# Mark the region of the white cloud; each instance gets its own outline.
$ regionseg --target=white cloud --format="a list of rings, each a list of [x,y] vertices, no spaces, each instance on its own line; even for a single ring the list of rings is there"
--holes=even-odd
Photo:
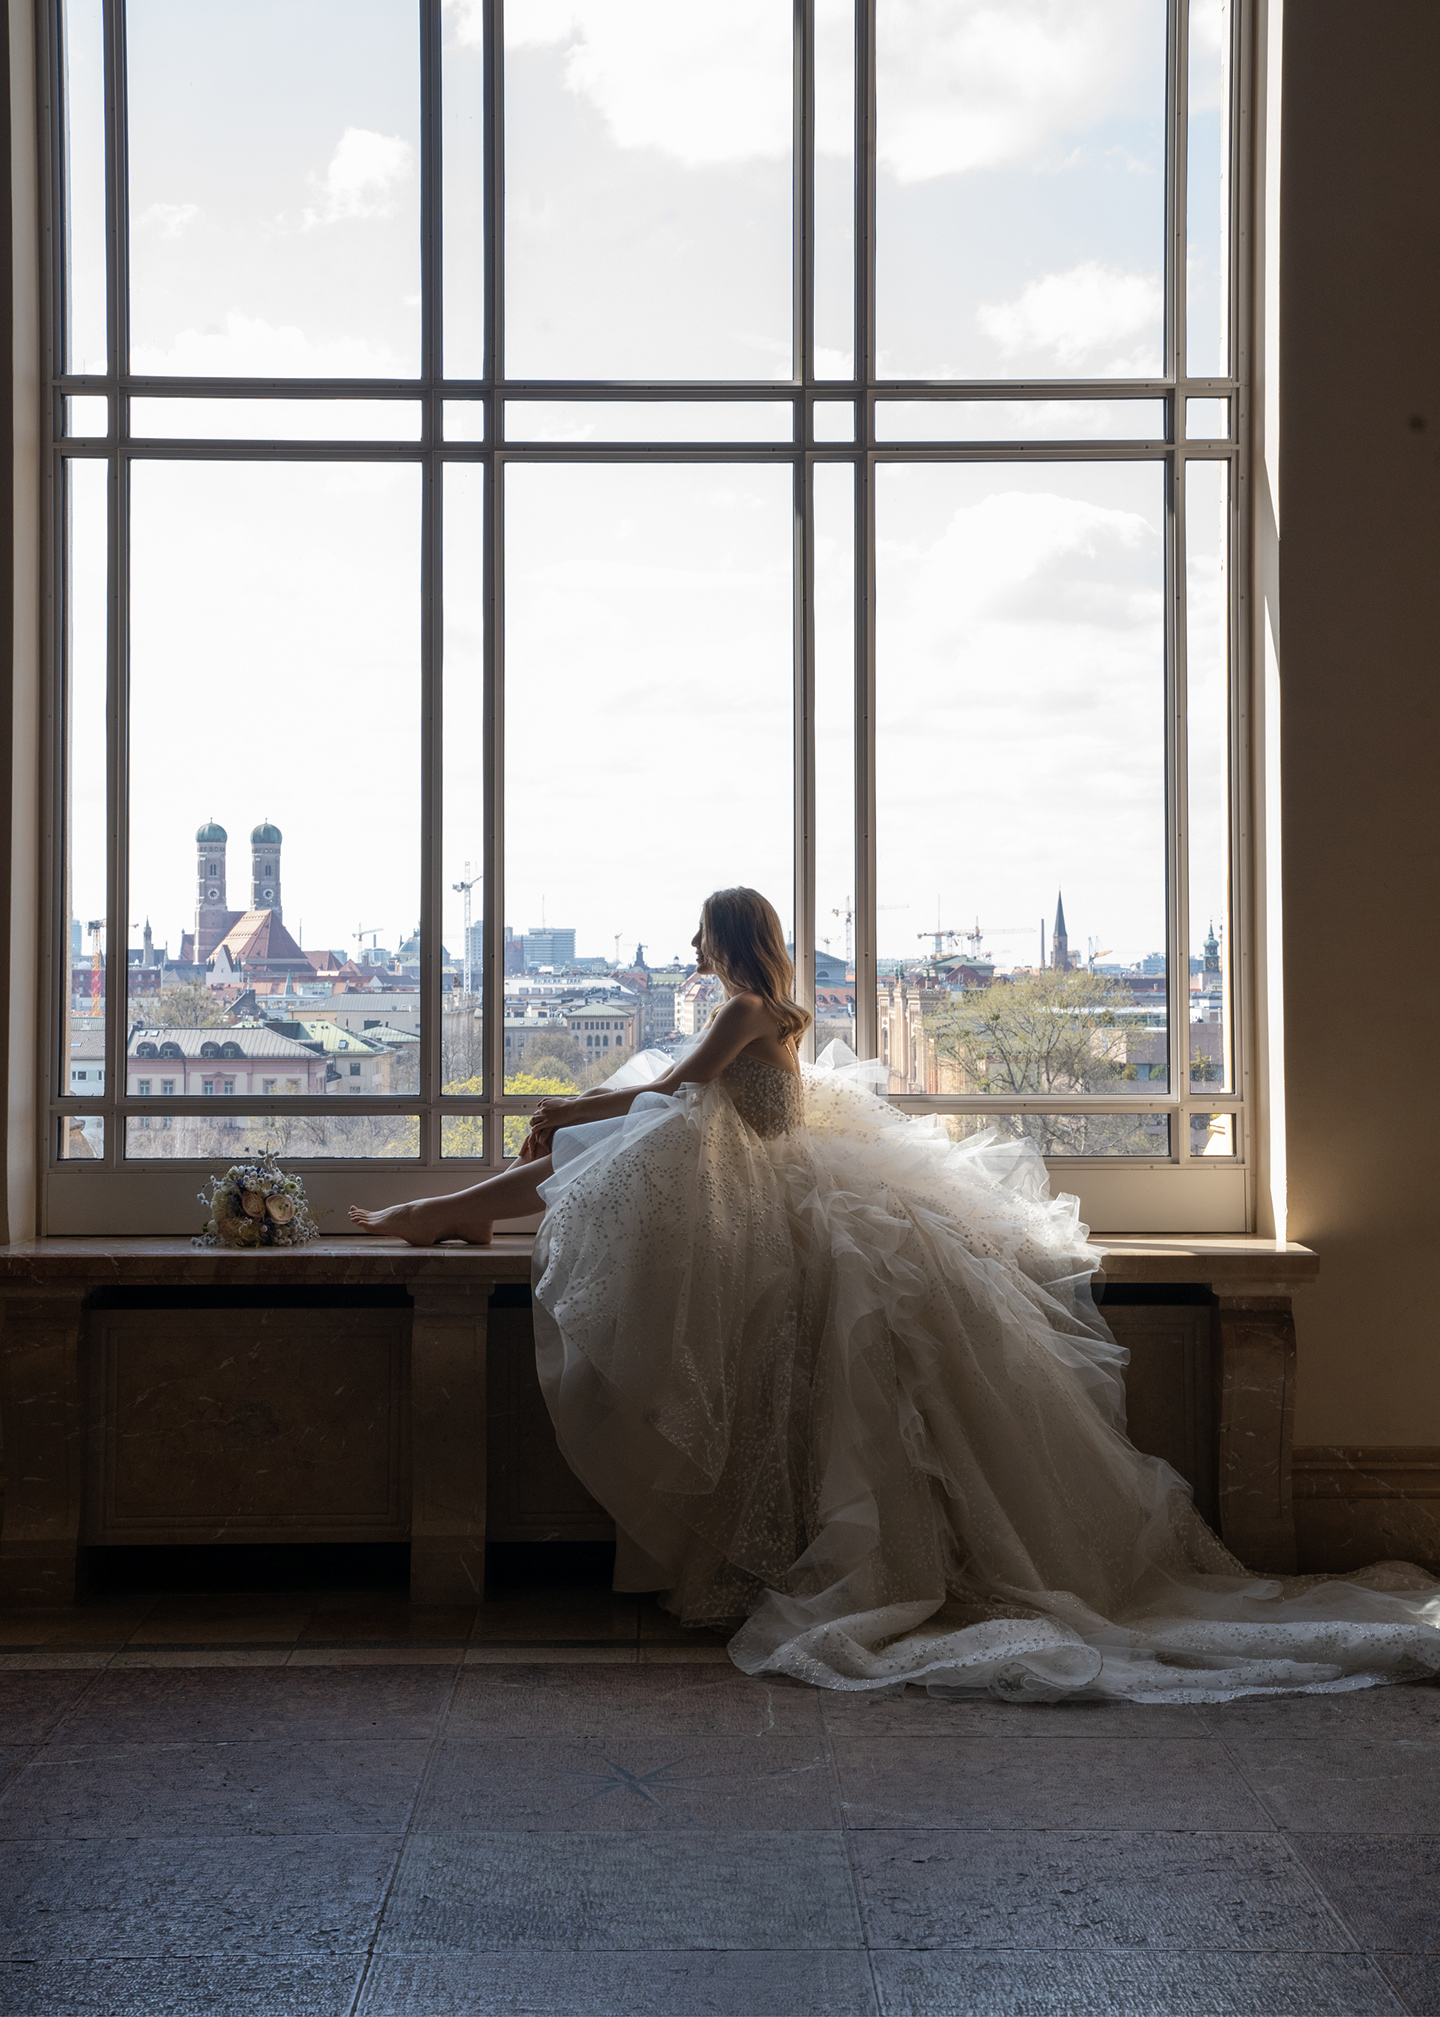
[[[1007,359],[1035,355],[1071,370],[1088,365],[1099,375],[1146,374],[1160,369],[1159,343],[1162,309],[1161,281],[1158,275],[1127,273],[1089,259],[1062,273],[1049,274],[1028,284],[1014,301],[981,304],[975,313],[978,325]]]
[[[342,220],[380,218],[395,214],[398,189],[413,175],[414,157],[410,145],[398,135],[389,136],[357,127],[347,127],[337,145],[319,187],[319,207],[307,208],[303,216],[307,229]]]
[[[157,235],[169,239],[177,238],[200,214],[200,206],[194,203],[178,203],[156,202],[149,205],[135,220],[137,229],[153,231]]]
[[[881,15],[877,81],[881,162],[903,183],[1027,162],[1037,166],[1061,166],[1078,136],[1114,113],[1133,110],[1153,119],[1163,112],[1164,9],[1161,0],[890,0]]]
[[[232,308],[221,325],[180,330],[168,346],[136,346],[133,368],[144,375],[295,377],[381,377],[405,375],[408,368],[389,350],[356,335],[316,339],[294,324],[275,325]]]
[[[507,48],[566,46],[564,71],[567,87],[601,112],[618,147],[657,149],[693,167],[788,155],[791,143],[792,61],[791,10],[782,0],[726,0],[725,7],[676,6],[673,0],[630,0],[622,7],[609,0],[512,0],[505,13]],[[472,0],[459,0],[453,10],[462,42],[478,39],[478,9]]]

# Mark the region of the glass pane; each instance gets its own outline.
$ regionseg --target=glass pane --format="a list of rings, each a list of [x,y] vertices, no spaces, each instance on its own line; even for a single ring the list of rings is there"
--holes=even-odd
[[[100,460],[67,459],[64,466],[67,526],[65,544],[67,696],[65,721],[68,804],[66,923],[68,985],[65,991],[66,1026],[58,1092],[93,1098],[103,1094],[105,1067],[104,1020],[107,949],[106,786],[107,604],[107,464]]]
[[[854,601],[855,472],[852,464],[820,463],[814,468],[815,750],[815,952],[816,966],[814,1047],[817,1057],[833,1039],[855,1046],[854,930],[853,899],[855,876],[855,710]]]
[[[1186,434],[1191,439],[1227,439],[1229,431],[1228,414],[1229,400],[1221,398],[1188,398],[1186,402]]]
[[[508,400],[505,404],[505,435],[511,441],[718,442],[791,442],[793,433],[793,406],[788,402],[604,402]]]
[[[941,1121],[950,1138],[957,1142],[973,1140],[991,1131],[998,1141],[1026,1139],[1034,1143],[1044,1156],[1053,1158],[1109,1156],[1169,1158],[1170,1152],[1170,1122],[1166,1114],[1083,1113],[1027,1114],[950,1114]]]
[[[133,370],[150,374],[375,377],[411,376],[419,367],[420,302],[418,13],[412,0],[290,0],[282,7],[176,6],[173,0],[128,0],[127,19]]]
[[[483,964],[484,758],[484,501],[486,474],[482,464],[449,464],[444,471],[444,593],[443,796],[444,818],[442,913],[447,980],[442,1031],[442,1084],[444,1091],[474,1095],[484,1092],[482,1023]]]
[[[813,439],[817,442],[852,443],[855,436],[855,409],[853,401],[819,401],[812,408]]]
[[[316,441],[345,439],[416,442],[421,439],[421,407],[418,401],[375,400],[223,399],[179,399],[136,397],[131,401],[131,433],[140,438]]]
[[[877,341],[882,377],[1047,378],[1159,375],[1162,362],[1166,0],[1075,0],[1063,7],[1025,0],[998,9],[972,0],[877,0]]]
[[[447,442],[482,442],[485,438],[485,407],[483,401],[467,401],[445,400],[443,404],[443,419],[444,437]]]
[[[1163,472],[1159,464],[884,465],[877,468],[877,653],[878,921],[881,1049],[894,1091],[989,1095],[1154,1094],[1166,1086],[1166,946],[1163,535]]]
[[[814,207],[814,359],[816,378],[849,378],[854,374],[855,298],[855,212],[856,206],[854,70],[855,36],[854,0],[816,0],[814,17],[815,122]]]
[[[206,1090],[162,1070],[167,1042],[189,1078],[234,1079],[236,1096],[415,1091],[415,1047],[391,1034],[390,1009],[419,1002],[420,470],[408,465],[137,461],[132,470],[130,900],[132,993],[144,995],[144,1031],[132,1037],[131,1076],[153,1076],[152,1095]],[[156,1051],[139,1073],[140,1043]]]
[[[441,1155],[446,1158],[482,1159],[484,1155],[485,1123],[483,1116],[476,1114],[446,1115],[441,1122]]]
[[[61,53],[64,101],[65,261],[65,368],[72,373],[100,373],[107,369],[104,66],[102,0],[64,0],[61,12]]]
[[[65,429],[68,436],[79,438],[97,438],[107,435],[109,423],[109,401],[106,395],[87,395],[67,398],[65,403],[66,411]]]
[[[1208,1114],[1192,1113],[1190,1117],[1190,1154],[1192,1158],[1234,1158],[1237,1152],[1238,1115],[1231,1113]]]
[[[78,1115],[59,1116],[57,1123],[57,1154],[61,1161],[102,1161],[104,1154],[104,1121],[102,1117],[86,1117]]]
[[[445,375],[454,378],[481,378],[484,374],[485,245],[483,212],[485,177],[483,109],[484,53],[482,0],[459,0],[442,8],[443,178],[442,186],[443,344]]]
[[[504,13],[506,44],[506,368],[510,376],[789,379],[792,368],[791,278],[793,45],[791,0],[726,0],[726,6],[616,6],[613,0],[508,0]]]
[[[418,1159],[420,1122],[414,1114],[370,1115],[172,1115],[159,1111],[126,1118],[124,1155],[127,1161],[201,1160],[223,1167],[270,1147],[285,1161],[332,1159]],[[197,1229],[205,1214],[198,1212]]]
[[[789,465],[508,465],[505,478],[507,916],[523,939],[522,972],[506,982],[507,1091],[525,1094],[560,1070],[582,1084],[608,1076],[617,1044],[645,1038],[649,991],[669,992],[682,1029],[700,902],[713,888],[747,883],[768,895],[789,930],[793,888],[792,739],[792,477]],[[612,1004],[588,1023],[559,1008],[583,984],[589,1005]],[[566,1032],[535,1023],[553,1005]]]
[[[1032,439],[1061,440],[1129,440],[1160,441],[1165,438],[1165,404],[1158,400],[1068,401],[933,400],[877,400],[875,408],[876,441],[970,441],[993,442]]]
[[[1192,1089],[1233,1087],[1231,992],[1228,921],[1230,913],[1229,619],[1228,465],[1197,461],[1186,465],[1188,765],[1189,782],[1190,1074]]]
[[[1229,369],[1229,260],[1230,158],[1229,107],[1231,83],[1232,0],[1189,0],[1189,126],[1187,156],[1187,373],[1192,376],[1224,376]]]

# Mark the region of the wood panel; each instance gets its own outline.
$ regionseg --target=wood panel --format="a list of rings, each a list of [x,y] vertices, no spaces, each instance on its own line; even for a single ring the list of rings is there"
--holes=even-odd
[[[93,1544],[377,1541],[406,1539],[409,1531],[408,1315],[403,1311],[267,1309],[98,1310],[91,1319],[90,1435],[85,1539]]]
[[[487,1382],[489,1394],[489,1538],[498,1542],[580,1542],[614,1539],[614,1523],[585,1490],[561,1456],[537,1377],[530,1309],[504,1306],[498,1302],[491,1308]]]

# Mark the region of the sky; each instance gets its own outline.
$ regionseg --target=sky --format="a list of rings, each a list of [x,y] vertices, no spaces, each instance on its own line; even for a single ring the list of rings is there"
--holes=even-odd
[[[1001,965],[1030,962],[1063,884],[1072,944],[1135,958],[1164,945],[1161,492],[1158,465],[882,469],[877,497],[881,956],[912,957],[926,928],[982,926]],[[512,465],[506,505],[507,923],[575,925],[582,954],[683,951],[708,887],[746,879],[791,907],[791,479],[788,469]],[[362,928],[393,948],[419,915],[419,482],[413,467],[150,463],[133,476],[131,913],[174,949],[194,915],[194,828],[214,816],[231,832],[231,905],[247,885],[249,827],[267,817],[284,830],[284,918],[310,945],[352,950]],[[128,0],[134,366],[149,373],[405,375],[418,367],[418,60],[412,0]],[[1163,253],[1163,0],[883,0],[879,16],[878,340],[882,373],[1102,377],[1159,370]],[[728,0],[725,9],[676,8],[669,0],[507,0],[506,368],[528,375],[787,377],[790,361],[789,0]],[[817,486],[817,934],[841,951],[852,882],[850,478],[837,469]],[[445,498],[446,944],[460,948],[460,881],[480,863],[480,473],[452,469]],[[1205,470],[1190,519],[1194,942],[1223,900],[1223,551],[1214,471]],[[103,501],[79,474],[72,493],[74,913],[103,911]],[[480,370],[480,57],[478,0],[446,0],[446,368]],[[849,8],[817,0],[817,344],[821,375],[851,368]],[[1220,369],[1222,0],[1192,0],[1192,369]],[[74,361],[99,362],[97,3],[70,4]],[[1102,408],[1066,425],[1103,433]]]

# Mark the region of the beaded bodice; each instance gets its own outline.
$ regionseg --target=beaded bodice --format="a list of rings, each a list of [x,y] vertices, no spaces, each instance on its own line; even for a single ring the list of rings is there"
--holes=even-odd
[[[762,1138],[774,1138],[791,1132],[803,1124],[804,1090],[800,1075],[742,1053],[720,1074],[723,1085],[742,1120]]]

